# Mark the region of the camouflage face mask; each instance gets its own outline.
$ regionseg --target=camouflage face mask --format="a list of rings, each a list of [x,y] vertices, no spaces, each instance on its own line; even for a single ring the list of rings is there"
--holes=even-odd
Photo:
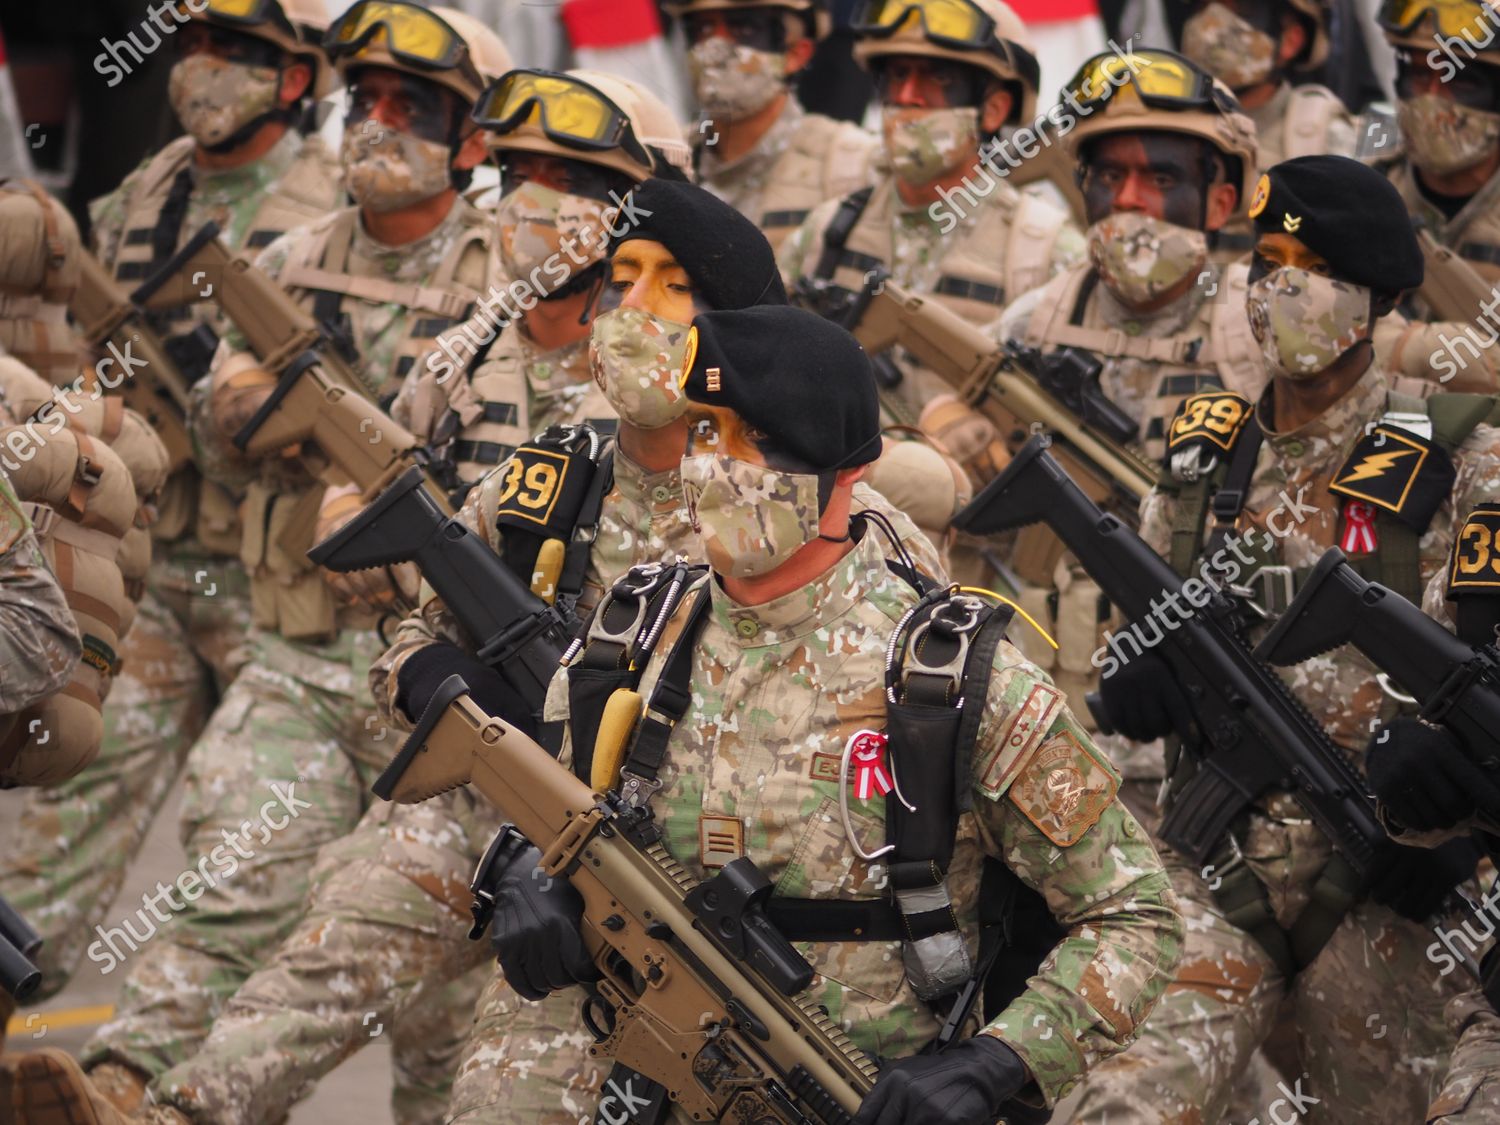
[[[357,127],[345,129],[340,156],[347,190],[358,204],[375,212],[395,211],[437,195],[451,186],[449,148],[445,145],[423,139],[411,133],[393,129],[368,118]]]
[[[1103,283],[1128,307],[1141,307],[1151,304],[1186,279],[1201,272],[1207,260],[1207,242],[1204,232],[1183,227],[1137,212],[1110,214],[1089,228],[1088,239],[1090,258]]]
[[[955,167],[978,146],[979,111],[976,107],[960,106],[949,108],[923,110],[889,107],[884,110],[882,124],[886,150],[893,172],[909,184],[927,184]]]
[[[681,386],[689,325],[667,320],[639,309],[622,307],[598,314],[591,325],[590,367],[596,383],[622,421],[645,430],[662,428],[681,417],[688,403]]]
[[[606,204],[601,201],[560,191],[529,180],[503,196],[496,210],[501,264],[512,280],[526,280],[542,297],[556,291],[603,257],[607,233]]]
[[[184,130],[200,144],[209,147],[220,144],[260,117],[267,115],[277,107],[281,73],[276,67],[256,66],[230,62],[204,54],[193,54],[179,60],[172,67],[169,77],[169,102]]]
[[[708,561],[716,573],[738,578],[760,577],[774,570],[819,535],[818,475],[781,472],[725,456],[704,454],[685,457],[681,465],[681,478],[686,507],[692,526],[703,544]]]
[[[781,53],[769,52],[734,43],[719,35],[694,44],[688,53],[688,67],[701,111],[707,118],[734,121],[749,117],[767,106],[786,89],[784,74],[786,56]]]
[[[1243,90],[1267,81],[1273,75],[1276,64],[1277,41],[1248,22],[1223,4],[1214,2],[1197,12],[1185,22],[1182,38],[1182,53],[1235,90]]]
[[[1350,349],[1369,336],[1371,321],[1371,290],[1366,287],[1314,274],[1304,269],[1283,266],[1256,280],[1248,289],[1247,308],[1250,324],[1271,373],[1297,381],[1312,379],[1336,362]]]
[[[1400,132],[1413,162],[1422,170],[1435,175],[1446,175],[1472,167],[1486,157],[1500,141],[1500,114],[1467,107],[1434,94],[1424,94],[1399,100],[1397,113]]]

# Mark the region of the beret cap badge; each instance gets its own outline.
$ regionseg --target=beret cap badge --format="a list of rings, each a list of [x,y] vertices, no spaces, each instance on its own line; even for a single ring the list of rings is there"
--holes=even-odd
[[[1247,212],[1249,218],[1253,219],[1259,216],[1264,210],[1269,200],[1271,184],[1269,175],[1262,174],[1259,179],[1254,190]]]

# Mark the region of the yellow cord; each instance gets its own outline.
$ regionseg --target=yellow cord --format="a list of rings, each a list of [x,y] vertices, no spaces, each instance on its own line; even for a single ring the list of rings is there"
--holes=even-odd
[[[1024,608],[1010,599],[986,588],[970,586],[958,586],[960,592],[987,596],[1012,607],[1027,623],[1031,625],[1054,650],[1059,649],[1059,645]]]

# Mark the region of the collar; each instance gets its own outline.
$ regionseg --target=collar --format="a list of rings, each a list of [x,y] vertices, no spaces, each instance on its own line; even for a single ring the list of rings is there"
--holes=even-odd
[[[1492,212],[1500,202],[1500,172],[1496,173],[1467,200],[1451,219],[1431,200],[1422,186],[1417,168],[1407,157],[1399,175],[1406,182],[1397,184],[1408,204],[1441,243],[1451,246],[1473,221]]]
[[[395,246],[378,241],[365,230],[360,212],[356,206],[354,229],[351,245],[352,254],[374,266],[374,276],[407,280],[415,280],[427,278],[452,248],[461,230],[472,222],[473,207],[459,194],[450,210],[433,230],[414,241]]]
[[[682,492],[680,472],[675,468],[657,472],[649,472],[627,456],[616,441],[613,448],[613,486],[622,500],[656,512],[672,511],[682,507]]]
[[[522,322],[517,328],[527,379],[534,389],[550,391],[569,388],[591,382],[592,378],[587,361],[590,340],[587,334],[577,341],[549,350],[541,350],[530,337]]]
[[[1308,462],[1322,451],[1332,458],[1339,458],[1359,439],[1366,423],[1381,416],[1385,411],[1390,387],[1386,375],[1377,360],[1350,389],[1322,415],[1290,431],[1278,433],[1270,427],[1274,383],[1270,384],[1257,405],[1257,416],[1267,443],[1281,459]]]
[[[207,169],[199,166],[190,156],[188,165],[193,179],[195,195],[205,199],[241,199],[269,191],[270,187],[284,175],[296,159],[305,141],[292,127],[285,133],[262,157],[247,164],[228,169]]]
[[[845,556],[806,586],[757,606],[742,606],[732,600],[715,577],[710,584],[713,622],[736,640],[745,649],[783,645],[827,628],[861,604],[887,576],[884,553],[878,535],[865,534]]]
[[[699,180],[717,179],[728,177],[737,178],[754,173],[759,168],[774,163],[787,148],[806,114],[793,92],[786,100],[783,110],[755,145],[738,159],[728,162],[722,161],[711,144],[700,144]]]

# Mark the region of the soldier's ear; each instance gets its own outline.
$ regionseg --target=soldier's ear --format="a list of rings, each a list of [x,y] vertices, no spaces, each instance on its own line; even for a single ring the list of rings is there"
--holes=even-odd
[[[838,470],[835,477],[835,483],[837,487],[849,487],[866,475],[869,465],[862,465],[851,468]]]
[[[308,63],[297,61],[283,68],[278,93],[278,100],[281,106],[289,107],[295,104],[308,93],[312,80],[312,68]]]
[[[1015,105],[1014,93],[1004,85],[996,83],[986,92],[980,107],[980,132],[983,137],[997,133],[1005,124],[1010,117]]]
[[[1290,11],[1283,11],[1281,18],[1281,32],[1277,47],[1277,66],[1282,69],[1301,55],[1307,46],[1309,37],[1307,28],[1303,21]]]
[[[465,171],[475,168],[488,157],[488,147],[484,131],[475,127],[465,136],[452,160],[452,167],[458,171]]]
[[[1234,214],[1239,205],[1239,191],[1235,184],[1217,180],[1207,188],[1205,204],[1204,229],[1209,232],[1216,231],[1222,228]]]
[[[805,68],[811,60],[815,49],[815,42],[810,38],[804,36],[788,41],[785,52],[784,74],[788,79]]]

